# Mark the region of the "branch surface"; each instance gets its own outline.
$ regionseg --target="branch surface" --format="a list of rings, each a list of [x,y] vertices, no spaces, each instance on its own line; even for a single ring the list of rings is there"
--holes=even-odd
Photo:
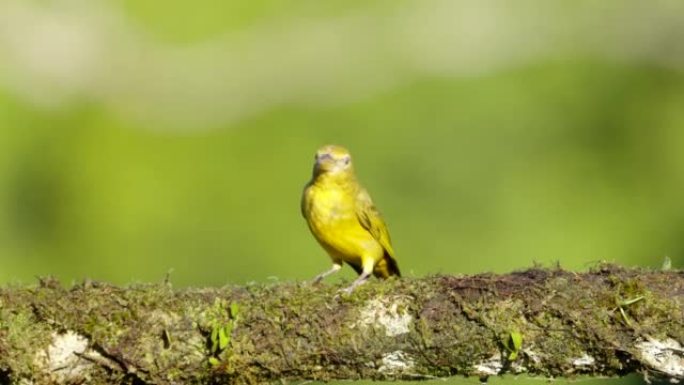
[[[684,379],[684,272],[626,269],[611,265],[603,265],[585,274],[536,268],[504,275],[444,276],[369,282],[347,297],[335,296],[339,286],[290,283],[236,287],[174,290],[168,283],[136,285],[123,288],[90,281],[66,289],[53,279],[43,279],[35,286],[0,288],[0,383],[212,384],[216,383],[249,384],[280,381],[355,379],[425,379],[457,375],[484,377],[514,372],[546,377],[617,376],[635,372],[676,382]]]

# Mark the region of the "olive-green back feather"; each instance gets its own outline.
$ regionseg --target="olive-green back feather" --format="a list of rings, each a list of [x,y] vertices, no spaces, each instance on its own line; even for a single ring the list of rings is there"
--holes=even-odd
[[[360,188],[357,195],[356,206],[356,215],[361,225],[378,241],[385,251],[389,273],[393,275],[400,275],[393,248],[392,248],[390,236],[386,225],[380,213],[376,208],[372,201],[369,194],[364,188]]]

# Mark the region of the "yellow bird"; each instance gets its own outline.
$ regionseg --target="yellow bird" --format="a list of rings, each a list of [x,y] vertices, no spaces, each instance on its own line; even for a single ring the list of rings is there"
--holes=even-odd
[[[312,179],[304,189],[301,202],[301,210],[313,235],[333,260],[333,268],[315,277],[316,282],[340,270],[345,261],[360,275],[344,292],[350,293],[358,286],[364,283],[371,274],[381,278],[387,278],[392,275],[401,276],[392,248],[388,229],[366,190],[358,183],[352,164],[350,154],[347,149],[336,145],[326,145],[316,152]]]

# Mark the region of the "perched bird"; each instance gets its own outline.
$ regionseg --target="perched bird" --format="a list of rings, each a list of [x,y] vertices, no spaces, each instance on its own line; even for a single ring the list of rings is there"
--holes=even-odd
[[[312,179],[304,189],[301,202],[301,210],[313,235],[333,260],[333,268],[315,277],[316,282],[340,270],[345,261],[360,275],[344,292],[350,293],[358,286],[364,283],[371,274],[381,278],[400,275],[387,227],[367,192],[358,182],[354,172],[350,154],[347,149],[336,145],[326,145],[316,152]]]

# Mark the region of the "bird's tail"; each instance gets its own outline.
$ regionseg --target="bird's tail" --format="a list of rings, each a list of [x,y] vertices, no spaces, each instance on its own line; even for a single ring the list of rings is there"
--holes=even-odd
[[[401,275],[398,265],[395,259],[386,252],[384,253],[383,259],[378,262],[374,270],[374,275],[379,278],[388,278],[391,276],[395,276],[400,277]]]
[[[384,258],[387,262],[388,267],[389,275],[393,275],[401,278],[401,274],[397,263],[395,259],[387,254],[385,254]]]

